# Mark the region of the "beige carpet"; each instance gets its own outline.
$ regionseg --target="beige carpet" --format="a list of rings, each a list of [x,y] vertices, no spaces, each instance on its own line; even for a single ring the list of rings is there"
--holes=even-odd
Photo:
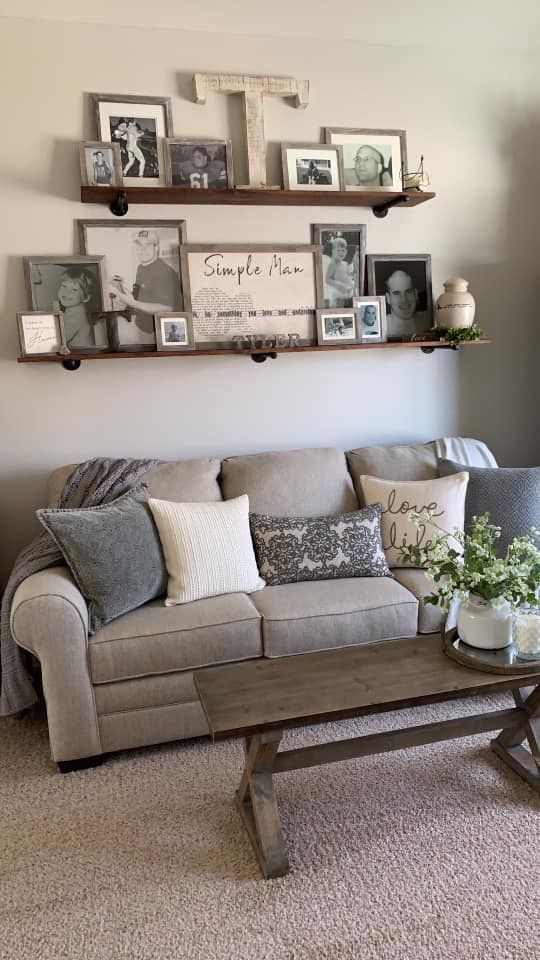
[[[231,800],[241,768],[242,749],[237,741],[214,746],[204,739],[115,755],[99,768],[66,776],[59,775],[49,758],[46,728],[42,716],[0,722],[0,953],[1,960],[179,960],[463,960],[539,960],[540,799],[490,752],[488,735],[282,775],[276,781],[292,869],[291,875],[275,881],[262,881]],[[343,738],[396,725],[395,715],[294,732],[286,738],[297,745],[331,737]],[[462,703],[401,713],[401,725],[478,711],[478,704]],[[493,709],[508,702],[504,697],[489,700]]]

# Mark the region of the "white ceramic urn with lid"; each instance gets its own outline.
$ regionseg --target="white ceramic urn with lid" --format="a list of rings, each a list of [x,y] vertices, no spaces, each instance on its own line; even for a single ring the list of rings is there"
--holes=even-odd
[[[475,301],[468,289],[468,281],[458,277],[453,277],[444,282],[444,293],[440,295],[437,301],[435,315],[435,325],[443,329],[458,328],[468,328],[473,325],[475,314]]]

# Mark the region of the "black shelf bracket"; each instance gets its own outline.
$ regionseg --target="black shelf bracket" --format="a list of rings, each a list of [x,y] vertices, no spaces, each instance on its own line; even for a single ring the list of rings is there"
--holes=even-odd
[[[62,361],[62,367],[66,370],[70,371],[74,371],[79,369],[81,365],[81,360],[77,359],[66,359]]]
[[[122,217],[127,214],[129,207],[126,191],[119,191],[115,200],[110,203],[110,210],[115,216]]]
[[[269,352],[267,353],[251,353],[251,359],[257,363],[261,363],[265,362],[268,358],[273,359],[277,358],[277,352]]]
[[[409,196],[405,195],[401,195],[385,203],[373,207],[373,213],[375,217],[381,219],[386,217],[390,208],[399,205],[407,204],[409,201]]]

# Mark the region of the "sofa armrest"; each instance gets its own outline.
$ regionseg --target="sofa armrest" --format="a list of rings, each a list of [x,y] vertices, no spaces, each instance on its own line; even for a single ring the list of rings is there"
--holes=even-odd
[[[90,678],[88,660],[88,613],[86,603],[67,569],[63,567],[53,567],[26,578],[16,591],[11,608],[11,630],[17,644],[35,655],[41,663],[43,688],[47,709],[51,753],[55,761],[72,760],[96,755],[102,752],[92,684]]]

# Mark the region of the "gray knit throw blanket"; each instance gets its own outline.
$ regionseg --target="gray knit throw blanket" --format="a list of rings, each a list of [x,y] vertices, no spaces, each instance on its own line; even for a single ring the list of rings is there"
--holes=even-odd
[[[17,557],[2,599],[0,618],[0,716],[13,715],[33,705],[38,699],[30,668],[30,655],[25,653],[15,642],[10,629],[10,612],[15,593],[19,585],[28,577],[51,566],[64,562],[63,556],[48,532],[42,531]],[[58,506],[62,508],[90,507],[111,501],[128,490],[149,470],[158,465],[160,461],[151,460],[95,458],[78,465],[68,478],[61,494]]]

